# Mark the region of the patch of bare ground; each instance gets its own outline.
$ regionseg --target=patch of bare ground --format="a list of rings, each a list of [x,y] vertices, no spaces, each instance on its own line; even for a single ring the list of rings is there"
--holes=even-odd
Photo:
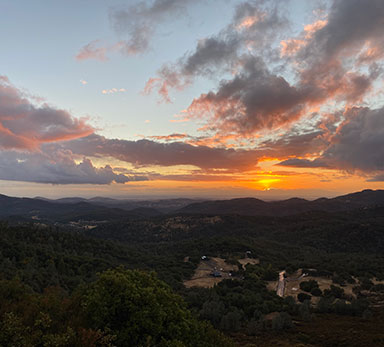
[[[210,288],[224,279],[228,279],[231,278],[231,273],[238,270],[238,267],[235,265],[227,264],[224,259],[215,257],[213,257],[206,260],[202,260],[195,271],[194,275],[190,280],[184,281],[184,285],[188,288],[193,287],[201,287]],[[222,277],[214,277],[212,273],[217,272]]]
[[[238,261],[242,266],[244,270],[246,266],[247,265],[249,264],[256,265],[260,263],[259,259],[253,258],[244,258],[242,259],[238,259]]]
[[[376,278],[374,278],[371,280],[375,285],[380,284],[384,284],[384,281],[379,280]]]
[[[216,257],[212,257],[207,260],[202,260],[199,264],[193,276],[190,280],[184,281],[184,285],[188,288],[193,287],[201,287],[210,288],[225,279],[231,279],[232,272],[238,271],[238,266],[226,263],[224,259]],[[243,259],[239,259],[240,264],[244,267],[248,264],[258,264],[260,260],[251,258],[247,258]],[[216,275],[220,275],[222,277],[216,277],[212,275],[216,272]]]
[[[309,294],[300,289],[300,283],[306,281],[315,280],[318,284],[320,289],[324,292],[325,289],[330,289],[331,285],[335,285],[330,278],[324,277],[319,277],[309,276],[303,275],[301,269],[286,278],[285,286],[284,297],[291,296],[297,300],[297,295],[300,293],[304,293]],[[346,295],[353,297],[356,297],[355,293],[353,293],[353,288],[358,284],[346,284],[342,287]],[[276,291],[278,281],[268,281],[267,288],[272,291]],[[315,303],[319,300],[319,297],[312,296],[312,302]]]

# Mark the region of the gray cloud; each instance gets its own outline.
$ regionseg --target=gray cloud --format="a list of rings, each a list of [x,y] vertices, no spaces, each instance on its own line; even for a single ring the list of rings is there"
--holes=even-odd
[[[345,114],[346,120],[339,128],[334,136],[331,140],[331,145],[327,148],[322,156],[331,165],[337,168],[354,171],[359,170],[370,172],[384,170],[384,108],[373,110],[366,108],[352,108]]]
[[[380,174],[382,175],[378,175],[373,177],[369,179],[367,179],[367,182],[384,182],[384,174]]]
[[[69,149],[74,153],[81,155],[100,157],[108,156],[140,166],[160,165],[161,166],[184,165],[193,165],[203,169],[222,168],[227,169],[242,170],[251,169],[256,166],[259,154],[258,151],[217,148],[213,148],[204,146],[195,146],[181,142],[161,143],[148,140],[129,141],[125,140],[110,139],[94,134],[87,137],[66,143],[62,146]]]
[[[279,163],[278,165],[292,167],[312,168],[322,168],[327,167],[326,163],[320,160],[311,160],[295,158],[291,158],[293,159],[288,159]]]
[[[135,55],[147,51],[150,47],[151,41],[159,25],[169,20],[175,21],[175,16],[186,15],[188,6],[198,3],[200,0],[157,0],[151,1],[141,0],[129,5],[116,6],[111,8],[109,17],[112,26],[118,35],[124,38],[122,40],[113,44],[103,45],[99,40],[95,40],[85,45],[76,56],[77,60],[95,59],[100,61],[104,61],[108,59],[107,55],[109,52],[118,51],[126,55]]]
[[[368,1],[362,0],[334,0],[330,9],[326,25],[315,33],[312,40],[300,53],[300,57],[305,61],[313,62],[312,58],[316,63],[320,62],[323,64],[334,58],[343,52],[351,53],[350,50],[363,45],[367,39],[375,41],[382,39],[384,23],[384,3],[380,0],[372,0]]]
[[[147,84],[146,91],[150,91],[154,88],[157,88],[159,93],[165,100],[170,101],[168,93],[172,88],[181,89],[192,82],[196,76],[212,76],[217,73],[232,72],[243,65],[244,55],[247,55],[250,49],[257,49],[258,52],[263,52],[263,56],[269,60],[277,56],[277,52],[276,48],[272,48],[272,43],[281,33],[282,29],[288,27],[288,22],[282,13],[284,7],[281,3],[277,5],[270,1],[247,1],[237,5],[233,21],[223,30],[219,34],[200,40],[193,52],[187,54],[175,63],[169,64],[165,64],[158,72],[158,76],[149,80]]]
[[[109,165],[101,168],[96,168],[89,159],[85,158],[79,163],[75,163],[72,153],[68,150],[58,150],[53,152],[39,152],[33,153],[10,151],[6,151],[0,152],[0,179],[6,180],[55,184],[109,184],[113,182],[122,183],[133,181],[148,180],[145,176],[126,175],[122,174],[116,174]]]
[[[367,1],[361,0],[337,0],[332,2],[325,24],[322,28],[315,30],[309,39],[305,39],[293,58],[299,69],[298,77],[302,86],[309,86],[316,91],[319,95],[323,94],[333,97],[338,101],[344,101],[348,103],[359,102],[370,91],[375,80],[382,76],[382,72],[380,60],[383,55],[382,42],[384,23],[384,3],[380,0]],[[364,63],[368,73],[364,74],[356,71]]]
[[[360,108],[356,107],[349,110],[345,113],[345,121],[341,124],[333,135],[329,138],[330,144],[318,158],[312,161],[304,159],[289,159],[279,163],[279,165],[299,167],[325,167],[359,173],[360,172],[375,174],[376,176],[368,181],[380,181],[383,176],[384,166],[384,107],[379,109],[372,110],[368,108]]]
[[[299,133],[294,130],[289,130],[284,135],[273,139],[261,142],[258,147],[266,157],[281,158],[293,156],[304,156],[318,154],[323,151],[327,144],[327,139],[323,136],[327,133],[322,130],[314,130],[309,132]]]
[[[217,91],[204,94],[194,100],[188,110],[189,113],[198,117],[204,116],[213,117],[210,126],[214,129],[219,129],[227,132],[234,131],[241,133],[252,133],[256,130],[266,128],[272,128],[283,125],[297,119],[301,116],[304,109],[304,104],[311,96],[311,91],[307,89],[299,89],[291,85],[282,77],[270,73],[264,63],[260,58],[249,57],[241,73],[229,81],[222,81]]]
[[[198,1],[188,0],[156,0],[148,5],[148,1],[141,1],[133,5],[111,9],[110,18],[113,26],[117,32],[123,35],[128,35],[127,39],[121,42],[122,45],[121,50],[126,54],[133,54],[140,53],[147,50],[157,26],[162,22],[171,19],[171,16],[185,14],[187,6]]]

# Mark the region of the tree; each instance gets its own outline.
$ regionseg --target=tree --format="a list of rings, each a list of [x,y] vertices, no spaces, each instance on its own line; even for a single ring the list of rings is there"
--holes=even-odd
[[[10,312],[5,314],[0,323],[0,346],[8,346],[21,347],[27,345],[26,334],[25,328],[21,319],[12,312]]]
[[[220,324],[220,328],[225,331],[231,332],[235,332],[239,330],[241,326],[241,320],[242,316],[241,313],[236,310],[235,310],[228,313],[224,316],[222,318]]]
[[[297,296],[297,297],[300,302],[305,302],[303,301],[309,300],[310,302],[311,298],[311,295],[310,295],[303,293],[299,293]]]
[[[322,292],[320,288],[316,287],[317,288],[314,288],[310,291],[311,295],[315,296],[317,297],[322,295]]]
[[[272,328],[275,330],[279,330],[288,329],[293,327],[293,324],[291,316],[287,313],[286,312],[282,312],[272,320]]]
[[[310,305],[310,301],[306,300],[299,306],[299,308],[298,310],[300,318],[305,321],[310,321],[311,319]]]
[[[221,301],[217,300],[210,300],[212,301],[207,301],[204,303],[202,308],[200,312],[200,317],[208,320],[216,327],[219,325],[222,318],[225,312],[225,307],[223,303]]]
[[[317,304],[317,308],[318,312],[323,313],[328,313],[331,311],[331,307],[333,299],[331,298],[325,297],[321,297],[318,302]]]
[[[308,281],[304,281],[300,283],[300,289],[307,292],[311,292],[312,289],[317,288],[319,287],[317,281],[315,280],[310,280]]]
[[[324,296],[338,298],[340,299],[344,297],[344,289],[340,287],[332,285],[331,284],[330,289],[325,289],[324,292]]]
[[[156,345],[173,346],[210,346],[221,345],[228,346],[229,342],[222,336],[213,330],[210,326],[199,323],[187,309],[183,300],[177,295],[163,282],[157,279],[154,273],[150,273],[134,270],[127,270],[120,267],[113,270],[108,270],[100,274],[96,282],[90,285],[83,297],[82,305],[86,321],[90,323],[89,329],[102,330],[109,329],[116,337],[116,345],[121,346],[152,346]]]

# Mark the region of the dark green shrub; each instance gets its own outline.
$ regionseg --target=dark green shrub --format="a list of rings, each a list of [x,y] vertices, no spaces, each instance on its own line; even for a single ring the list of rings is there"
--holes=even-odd
[[[310,280],[308,281],[304,281],[300,283],[300,289],[307,292],[311,292],[312,289],[317,288],[318,288],[318,284],[316,280]]]
[[[316,287],[317,288],[313,288],[311,291],[311,295],[315,296],[317,297],[322,295],[322,292],[320,288]]]
[[[309,295],[305,293],[299,293],[297,297],[300,302],[305,302],[303,301],[309,300],[310,302],[311,298],[311,295]]]

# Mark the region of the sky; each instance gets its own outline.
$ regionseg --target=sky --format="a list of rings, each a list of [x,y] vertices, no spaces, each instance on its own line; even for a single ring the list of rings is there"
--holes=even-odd
[[[384,188],[384,2],[380,0],[252,0],[248,1],[226,0],[0,0],[0,194],[31,197],[102,196],[136,199],[174,197],[223,198],[253,196],[267,200],[297,196],[311,199],[363,190]]]

